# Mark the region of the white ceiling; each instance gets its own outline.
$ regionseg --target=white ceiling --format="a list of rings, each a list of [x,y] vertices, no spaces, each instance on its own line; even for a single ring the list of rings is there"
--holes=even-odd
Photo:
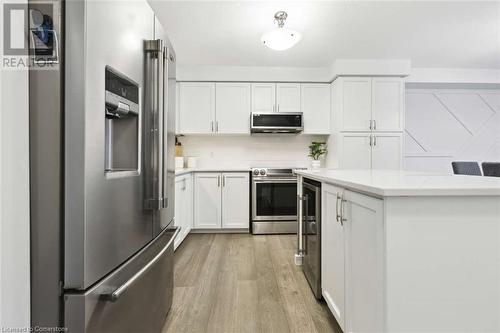
[[[172,1],[150,0],[151,5],[168,33],[176,51],[179,64],[186,65],[268,66],[319,67],[330,66],[336,58],[410,58],[414,67],[483,68],[500,68],[500,2],[460,1],[455,2],[421,1],[268,1]],[[285,26],[298,30],[304,35],[302,41],[292,49],[280,52],[270,50],[260,43],[261,34],[274,28],[273,17],[277,10],[286,10],[289,15]]]

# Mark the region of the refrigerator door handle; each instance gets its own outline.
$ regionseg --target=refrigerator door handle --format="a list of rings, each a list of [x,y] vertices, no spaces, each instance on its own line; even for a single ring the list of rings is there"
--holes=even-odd
[[[128,280],[119,287],[109,294],[102,294],[103,298],[111,302],[116,302],[127,290],[131,286],[160,259],[167,250],[171,245],[180,231],[182,227],[177,226],[174,233],[172,237],[165,247],[151,260],[145,265],[135,274]]]
[[[167,170],[166,172],[167,162],[168,145],[167,138],[168,138],[167,131],[167,112],[169,104],[168,86],[166,90],[165,87],[168,83],[168,69],[169,63],[167,60],[169,57],[169,51],[167,47],[163,47],[163,51],[161,61],[162,65],[161,73],[159,70],[159,75],[161,75],[161,94],[160,94],[162,109],[161,107],[162,120],[161,124],[162,142],[162,148],[161,152],[162,166],[159,170],[160,176],[162,177],[161,202],[162,205],[161,208],[167,208],[168,204],[168,200],[167,195],[168,191]]]
[[[145,110],[146,114],[149,119],[148,123],[149,127],[146,131],[151,139],[146,143],[150,145],[149,154],[146,158],[150,165],[147,166],[149,173],[147,188],[146,208],[154,210],[159,210],[165,207],[166,201],[164,197],[165,189],[165,181],[163,173],[164,165],[164,148],[165,140],[164,125],[165,121],[164,116],[164,69],[165,49],[163,45],[163,40],[145,40],[146,66],[145,93],[149,108]]]

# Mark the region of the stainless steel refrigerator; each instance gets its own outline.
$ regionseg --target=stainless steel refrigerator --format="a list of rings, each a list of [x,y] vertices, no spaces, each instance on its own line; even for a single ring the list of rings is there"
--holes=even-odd
[[[65,326],[72,332],[160,332],[171,304],[173,288],[173,240],[179,230],[173,226],[174,194],[175,52],[146,0],[122,1],[46,1],[29,0],[29,36],[34,66],[30,71],[31,270],[32,326]]]

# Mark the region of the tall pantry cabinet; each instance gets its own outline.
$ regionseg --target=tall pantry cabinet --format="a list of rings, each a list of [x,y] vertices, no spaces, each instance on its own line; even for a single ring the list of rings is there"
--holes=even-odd
[[[399,77],[339,77],[332,84],[332,132],[328,140],[329,152],[327,159],[327,167],[331,168],[354,169],[401,169],[403,157],[404,105],[404,79]]]

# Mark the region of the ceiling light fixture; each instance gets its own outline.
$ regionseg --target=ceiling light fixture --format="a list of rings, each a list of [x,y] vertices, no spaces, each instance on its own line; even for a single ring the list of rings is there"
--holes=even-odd
[[[281,51],[286,50],[292,47],[298,43],[301,39],[301,34],[298,32],[290,29],[284,28],[284,24],[286,19],[288,15],[285,11],[278,11],[274,16],[275,20],[274,21],[278,24],[278,28],[274,30],[268,32],[262,35],[261,40],[264,45],[274,50]]]

